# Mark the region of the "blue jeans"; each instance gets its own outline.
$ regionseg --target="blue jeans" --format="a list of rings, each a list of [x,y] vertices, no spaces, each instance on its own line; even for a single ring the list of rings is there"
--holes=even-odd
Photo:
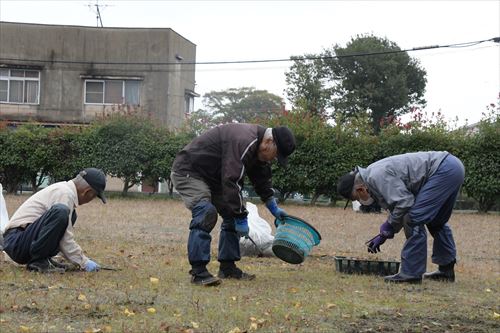
[[[172,171],[171,178],[175,187],[181,196],[186,206],[192,213],[192,219],[190,225],[190,230],[187,247],[188,251],[188,259],[192,267],[192,274],[197,274],[206,270],[206,266],[210,261],[211,257],[210,252],[212,238],[210,234],[217,222],[218,214],[224,219],[221,226],[218,248],[218,261],[223,262],[235,262],[241,259],[239,243],[239,238],[234,228],[234,221],[221,193],[215,193],[211,191],[209,186],[202,180],[191,177],[183,176]]]
[[[427,254],[427,233],[425,228],[426,226],[434,240],[433,245],[432,262],[438,265],[446,265],[456,259],[456,248],[451,229],[448,224],[455,202],[464,179],[465,170],[463,165],[459,159],[450,154],[444,159],[439,167],[423,186],[415,198],[415,202],[409,212],[411,230],[401,252],[401,274],[410,277],[421,277],[426,270]]]

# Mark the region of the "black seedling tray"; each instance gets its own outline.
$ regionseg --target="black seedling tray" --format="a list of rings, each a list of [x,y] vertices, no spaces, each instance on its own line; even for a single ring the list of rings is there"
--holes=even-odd
[[[371,260],[356,258],[339,256],[335,256],[334,258],[336,266],[336,271],[349,274],[361,274],[384,275],[392,275],[398,273],[400,264],[400,262],[394,261],[389,261]]]

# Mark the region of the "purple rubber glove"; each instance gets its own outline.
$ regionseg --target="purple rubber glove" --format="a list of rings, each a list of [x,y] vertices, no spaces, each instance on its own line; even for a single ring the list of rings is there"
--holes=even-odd
[[[235,224],[235,229],[238,236],[239,237],[245,237],[247,238],[249,234],[249,229],[247,216],[242,218],[234,218]]]
[[[372,240],[370,242],[367,246],[368,246],[368,252],[373,253],[381,252],[380,251],[380,247],[386,240],[385,236],[379,235]]]
[[[380,226],[380,235],[387,239],[392,239],[394,236],[394,229],[391,224],[387,221]]]

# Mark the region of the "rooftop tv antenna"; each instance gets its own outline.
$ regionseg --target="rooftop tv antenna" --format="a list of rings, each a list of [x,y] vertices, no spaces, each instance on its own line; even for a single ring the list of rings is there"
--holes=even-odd
[[[103,9],[109,6],[110,5],[107,5],[99,4],[99,0],[96,0],[94,4],[88,4],[89,9],[96,14],[97,27],[103,27],[101,12],[101,9]]]

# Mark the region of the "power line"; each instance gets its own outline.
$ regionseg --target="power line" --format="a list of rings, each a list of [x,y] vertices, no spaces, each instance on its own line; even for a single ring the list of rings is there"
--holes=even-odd
[[[486,42],[491,42],[500,43],[500,37],[495,37],[493,38],[469,42],[458,43],[443,45],[435,45],[411,48],[407,49],[373,52],[365,52],[341,55],[325,56],[294,56],[290,58],[274,59],[249,60],[229,61],[221,61],[189,62],[191,61],[175,62],[110,62],[88,61],[58,60],[30,59],[8,58],[0,58],[3,61],[14,61],[35,62],[50,63],[73,64],[111,65],[131,65],[158,66],[181,65],[219,65],[238,64],[261,63],[284,62],[290,62],[300,60],[318,60],[337,59],[355,57],[360,57],[391,54],[420,51],[433,49],[448,48],[462,48],[474,46]]]

